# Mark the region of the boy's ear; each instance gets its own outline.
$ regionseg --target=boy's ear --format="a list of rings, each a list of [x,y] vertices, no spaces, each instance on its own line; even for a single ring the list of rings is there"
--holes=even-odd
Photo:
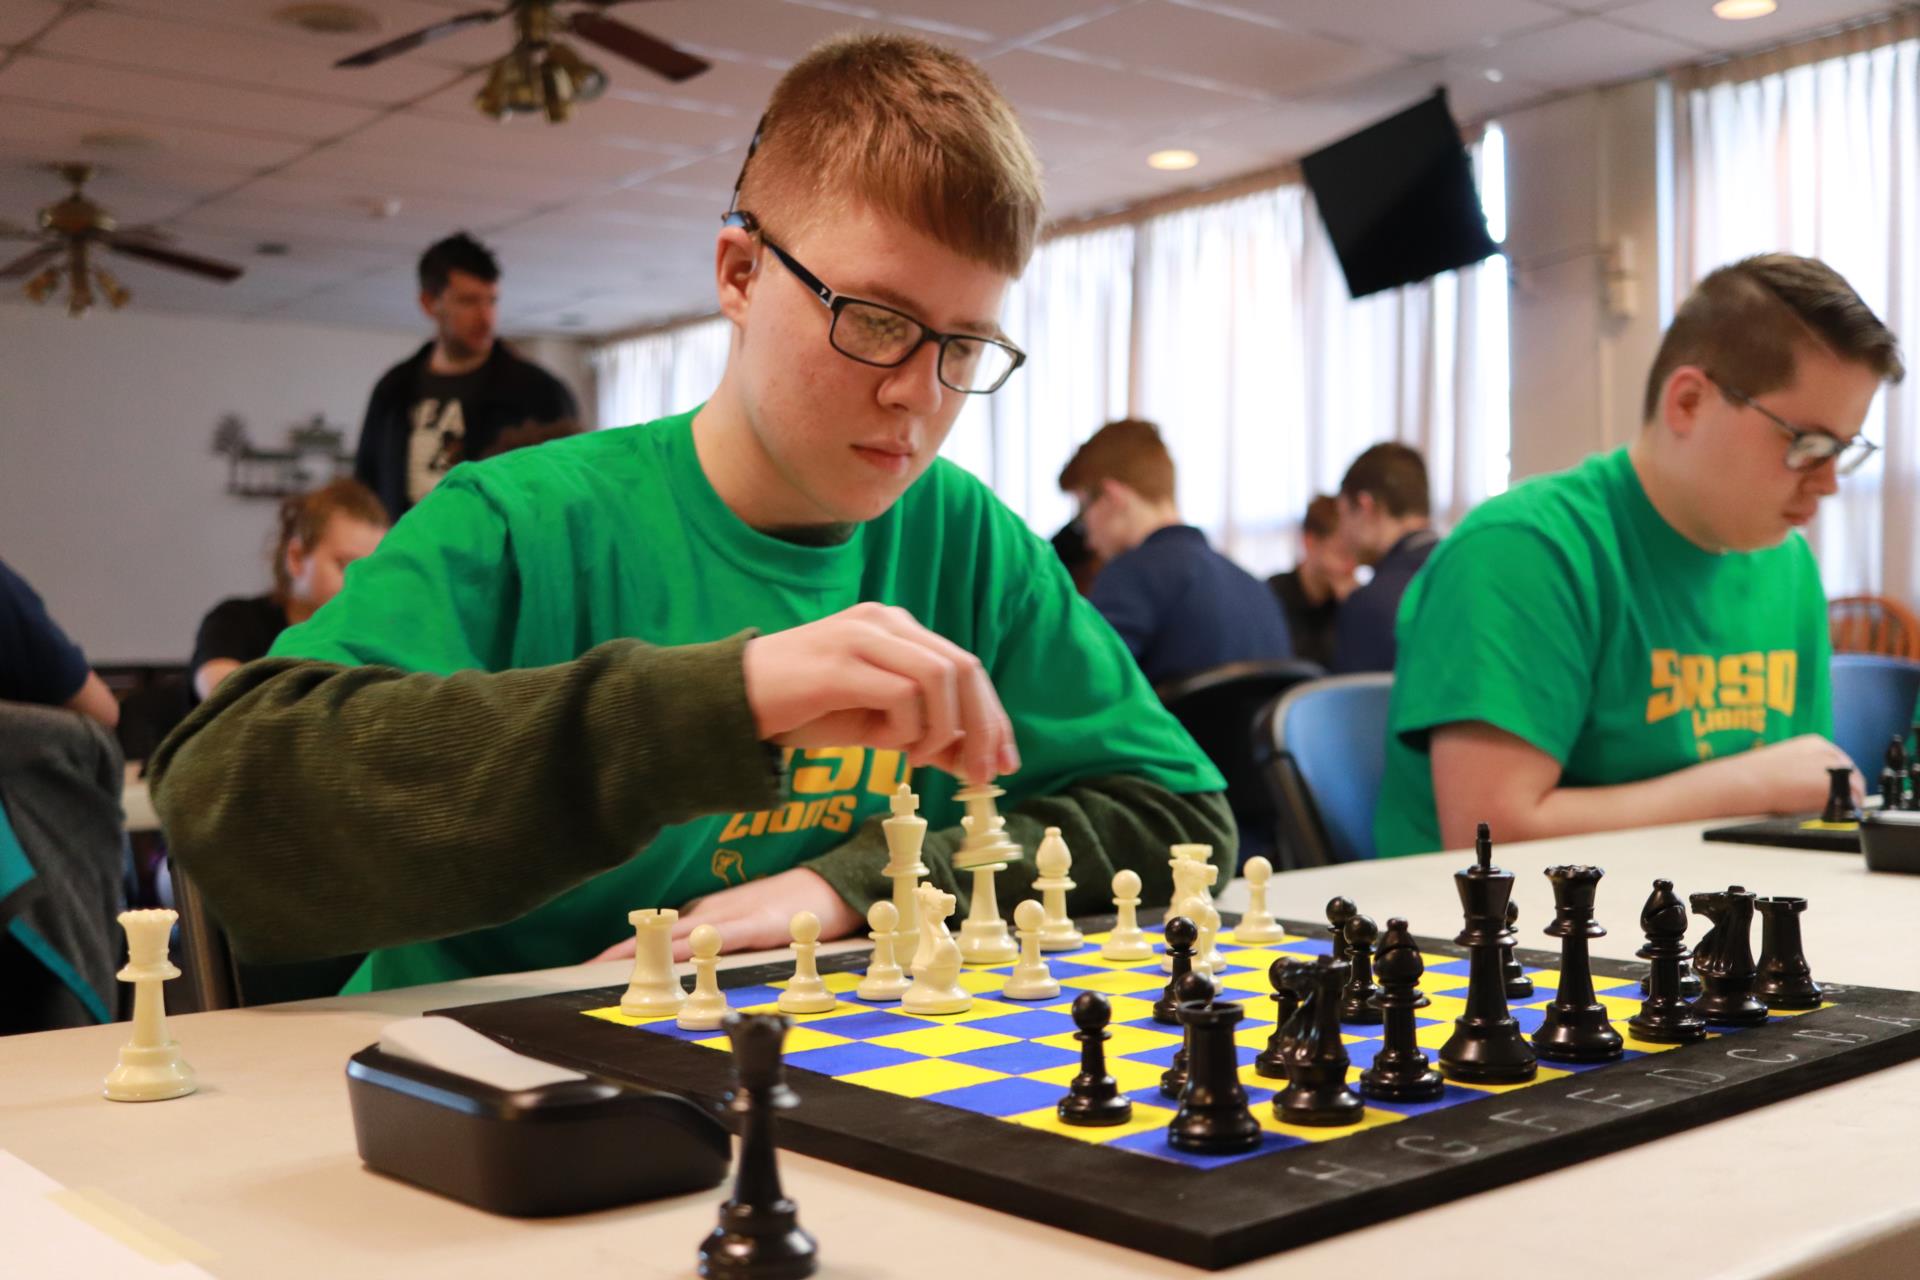
[[[286,547],[284,559],[289,580],[298,581],[303,574],[307,558],[306,551],[300,538],[296,536],[289,539]]]
[[[715,260],[717,300],[721,313],[736,323],[744,322],[748,308],[750,286],[756,275],[760,256],[759,247],[750,234],[741,228],[728,226],[721,229],[716,241]]]
[[[1682,365],[1669,376],[1662,393],[1660,411],[1665,423],[1677,436],[1684,437],[1691,434],[1708,394],[1713,390],[1713,386],[1701,369]]]

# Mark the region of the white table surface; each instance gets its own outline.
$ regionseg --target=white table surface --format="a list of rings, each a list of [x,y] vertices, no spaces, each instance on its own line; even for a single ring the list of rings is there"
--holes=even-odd
[[[124,1024],[0,1039],[0,1146],[73,1189],[103,1195],[187,1238],[204,1269],[221,1277],[620,1277],[690,1276],[698,1242],[713,1225],[723,1189],[566,1220],[522,1221],[492,1216],[366,1171],[356,1157],[343,1071],[347,1057],[374,1040],[384,1021],[437,1007],[624,982],[628,965],[611,963],[320,1001],[170,1018],[169,1027],[202,1081],[197,1095],[158,1104],[111,1104],[98,1091],[127,1032]],[[1912,1063],[1222,1273],[1278,1277],[1597,1277],[1920,1276],[1920,1063]],[[1638,912],[1654,876],[1672,877],[1682,892],[1741,884],[1760,893],[1808,896],[1804,941],[1817,978],[1920,990],[1920,954],[1911,926],[1920,916],[1920,878],[1867,874],[1857,857],[1700,842],[1696,825],[1502,847],[1495,862],[1518,873],[1523,945],[1552,946],[1537,934],[1552,906],[1541,868],[1565,861],[1604,865],[1598,955],[1626,959],[1639,944]],[[783,1151],[783,1179],[821,1248],[826,1277],[1197,1276],[1191,1268]],[[1457,853],[1291,873],[1274,879],[1273,908],[1284,918],[1318,920],[1327,897],[1344,893],[1378,921],[1404,914],[1418,933],[1450,936],[1460,925],[1451,872],[1469,860]]]

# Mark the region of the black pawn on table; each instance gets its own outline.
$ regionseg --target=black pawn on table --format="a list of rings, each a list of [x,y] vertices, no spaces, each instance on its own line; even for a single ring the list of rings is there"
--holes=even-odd
[[[1373,964],[1374,947],[1379,935],[1378,927],[1370,917],[1358,913],[1347,922],[1343,932],[1350,972],[1342,995],[1340,1016],[1342,1023],[1363,1024],[1379,1024],[1383,1014],[1373,1001],[1381,991],[1374,979]]]
[[[1153,1021],[1169,1025],[1179,1025],[1176,988],[1181,977],[1191,971],[1198,937],[1198,928],[1192,920],[1183,916],[1176,916],[1167,920],[1163,928],[1166,950],[1172,965],[1171,976],[1161,995],[1152,1006]]]
[[[1756,899],[1755,908],[1762,917],[1762,946],[1754,992],[1769,1008],[1794,1010],[1817,1008],[1822,1000],[1822,989],[1813,979],[1803,949],[1800,915],[1806,910],[1807,899],[1798,897],[1765,897]]]
[[[1325,911],[1330,927],[1331,955],[1338,960],[1346,957],[1345,928],[1348,922],[1358,914],[1358,910],[1352,899],[1337,896],[1328,901]]]
[[[1609,1011],[1595,998],[1588,941],[1605,936],[1607,931],[1593,918],[1598,884],[1605,872],[1597,866],[1562,865],[1545,868],[1555,900],[1555,917],[1542,932],[1561,941],[1561,959],[1555,999],[1546,1010],[1542,1026],[1532,1036],[1533,1047],[1541,1059],[1558,1062],[1592,1063],[1612,1060],[1623,1055],[1624,1039],[1612,1025]]]
[[[1833,824],[1856,823],[1860,816],[1854,802],[1852,788],[1853,768],[1844,766],[1829,768],[1829,794],[1821,818],[1822,822]]]
[[[1186,1019],[1186,1013],[1196,1007],[1204,1007],[1212,1001],[1217,991],[1213,983],[1203,972],[1190,971],[1177,979],[1176,1006],[1180,1012],[1183,1031],[1182,1043],[1175,1053],[1171,1065],[1163,1073],[1159,1087],[1163,1096],[1173,1099],[1182,1098],[1189,1081],[1192,1044],[1191,1024]]]
[[[1325,1127],[1358,1123],[1364,1116],[1364,1100],[1346,1083],[1351,1061],[1340,1034],[1339,1004],[1349,967],[1345,961],[1321,956],[1311,970],[1312,986],[1294,1018],[1301,1030],[1289,1040],[1289,1085],[1274,1098],[1273,1111],[1279,1121],[1297,1125]]]
[[[1704,993],[1694,1004],[1695,1011],[1710,1025],[1751,1026],[1764,1024],[1768,1017],[1767,1006],[1753,995],[1757,971],[1751,948],[1751,933],[1755,896],[1736,885],[1723,892],[1690,894],[1691,910],[1714,921],[1714,925],[1695,952],[1694,964],[1703,981]]]
[[[1884,808],[1895,810],[1905,808],[1909,764],[1903,736],[1895,735],[1890,740],[1884,756],[1883,767],[1880,776],[1880,790]]]
[[[797,1105],[798,1099],[784,1082],[782,1043],[791,1021],[785,1015],[732,1012],[721,1023],[730,1040],[736,1084],[725,1105],[739,1116],[740,1148],[733,1195],[720,1209],[719,1223],[699,1248],[699,1275],[724,1280],[794,1280],[814,1274],[819,1262],[817,1244],[798,1224],[796,1205],[782,1193],[777,1168],[772,1124],[777,1111]]]
[[[1706,1039],[1706,1024],[1681,991],[1680,968],[1690,953],[1685,941],[1688,923],[1687,906],[1674,894],[1671,880],[1656,880],[1639,919],[1647,942],[1636,954],[1651,961],[1647,995],[1639,1012],[1629,1019],[1628,1028],[1637,1039],[1658,1043],[1687,1043]]]
[[[1286,1042],[1302,997],[1297,975],[1308,971],[1309,966],[1283,958],[1272,961],[1268,973],[1275,1010],[1275,1025],[1266,1045],[1255,1059],[1256,1071],[1261,1077],[1283,1079],[1287,1074]]]
[[[1505,993],[1509,1000],[1529,998],[1534,994],[1535,986],[1514,954],[1514,946],[1517,941],[1516,927],[1519,916],[1518,906],[1510,900],[1506,910],[1505,923],[1508,940],[1501,952],[1501,962]]]
[[[1360,1073],[1360,1092],[1369,1099],[1410,1102],[1438,1099],[1446,1089],[1443,1075],[1433,1068],[1417,1043],[1416,1010],[1431,1003],[1418,985],[1424,973],[1424,961],[1404,918],[1391,918],[1381,941],[1376,966],[1382,989],[1377,1001],[1384,1018],[1383,1041],[1370,1067]]]
[[[1456,888],[1464,911],[1464,929],[1454,940],[1470,950],[1470,971],[1465,1010],[1439,1054],[1439,1067],[1448,1077],[1471,1083],[1521,1084],[1536,1078],[1538,1058],[1508,1010],[1503,956],[1514,940],[1505,925],[1514,876],[1491,863],[1491,842],[1488,824],[1480,823],[1477,832],[1475,865],[1455,873]]]
[[[1205,1001],[1182,1004],[1181,1010],[1190,1060],[1190,1075],[1181,1097],[1180,1107],[1169,1126],[1168,1141],[1175,1149],[1196,1154],[1225,1155],[1253,1150],[1261,1141],[1261,1127],[1249,1108],[1247,1094],[1239,1078],[1235,1028],[1245,1015],[1240,1003]]]
[[[1068,1094],[1057,1103],[1057,1115],[1062,1122],[1073,1126],[1104,1127],[1126,1123],[1132,1116],[1132,1102],[1120,1093],[1115,1079],[1108,1071],[1105,1060],[1105,1043],[1110,1037],[1111,1007],[1106,995],[1093,991],[1085,991],[1076,997],[1070,1013],[1077,1028],[1075,1035],[1081,1046],[1081,1070],[1071,1083]]]

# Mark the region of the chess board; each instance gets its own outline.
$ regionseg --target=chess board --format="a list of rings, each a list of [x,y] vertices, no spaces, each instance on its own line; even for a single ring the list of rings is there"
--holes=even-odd
[[[1827,823],[1813,815],[1775,818],[1705,830],[1701,838],[1707,841],[1751,844],[1827,852],[1858,853],[1862,850],[1859,822]]]
[[[1515,1086],[1449,1086],[1435,1103],[1367,1103],[1363,1123],[1336,1129],[1281,1125],[1269,1105],[1281,1082],[1258,1076],[1251,1062],[1274,1028],[1267,969],[1278,956],[1308,959],[1331,950],[1326,929],[1288,922],[1283,942],[1247,947],[1223,933],[1222,999],[1245,1001],[1238,1037],[1242,1079],[1264,1130],[1261,1146],[1243,1155],[1212,1157],[1177,1152],[1165,1139],[1176,1106],[1157,1084],[1179,1043],[1178,1030],[1152,1021],[1150,1004],[1167,982],[1159,961],[1113,962],[1098,955],[1099,931],[1080,949],[1048,956],[1061,995],[1033,1003],[999,997],[1011,965],[963,970],[976,1002],[966,1014],[917,1016],[853,997],[865,953],[828,956],[819,966],[839,1001],[831,1012],[796,1017],[785,1046],[788,1076],[802,1103],[778,1118],[779,1145],[843,1165],[1201,1267],[1221,1268],[1521,1179],[1920,1056],[1920,994],[1829,985],[1826,1005],[1688,1046],[1655,1045],[1628,1036],[1623,1060],[1584,1067],[1543,1063],[1534,1083]],[[724,1033],[682,1031],[669,1019],[634,1019],[618,1012],[621,987],[440,1010],[521,1051],[621,1081],[682,1093],[716,1109],[730,1082]],[[1105,992],[1114,1006],[1107,1066],[1135,1105],[1131,1123],[1111,1128],[1070,1128],[1054,1115],[1080,1060],[1068,1008],[1084,990]],[[1469,965],[1463,947],[1422,937],[1430,1006],[1420,1011],[1419,1040],[1434,1058],[1463,1007]],[[1595,959],[1595,990],[1620,1029],[1639,1006],[1640,966]],[[735,1008],[772,1007],[791,965],[730,970],[721,977]],[[1519,950],[1536,990],[1512,1005],[1523,1030],[1537,1029],[1554,992],[1556,954]],[[1343,1027],[1356,1078],[1379,1046],[1379,1026]]]

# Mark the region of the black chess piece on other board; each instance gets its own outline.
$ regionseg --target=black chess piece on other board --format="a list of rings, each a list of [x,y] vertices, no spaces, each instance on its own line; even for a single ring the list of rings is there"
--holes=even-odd
[[[1368,1025],[1381,1023],[1383,1014],[1373,1001],[1381,991],[1374,979],[1373,967],[1374,945],[1379,935],[1378,927],[1371,918],[1363,914],[1355,914],[1345,924],[1342,933],[1346,948],[1345,955],[1350,972],[1342,993],[1340,1019],[1344,1023]]]
[[[1241,1153],[1257,1147],[1261,1140],[1261,1127],[1249,1108],[1247,1095],[1238,1074],[1235,1028],[1245,1015],[1240,1003],[1207,1000],[1184,1003],[1181,1007],[1190,1071],[1177,1113],[1169,1125],[1168,1141],[1175,1149],[1198,1154],[1221,1155]]]
[[[1268,977],[1275,1009],[1275,1025],[1266,1045],[1255,1059],[1256,1073],[1265,1078],[1284,1079],[1288,1072],[1286,1046],[1290,1026],[1300,1005],[1304,993],[1298,988],[1299,975],[1310,971],[1311,967],[1283,958],[1274,960],[1269,968]]]
[[[1714,921],[1714,926],[1696,949],[1694,963],[1703,980],[1704,994],[1694,1002],[1694,1010],[1710,1025],[1747,1026],[1763,1025],[1768,1019],[1767,1006],[1752,994],[1757,974],[1750,943],[1755,896],[1740,886],[1730,886],[1725,892],[1693,893],[1688,900],[1693,911]]]
[[[1105,1060],[1105,1042],[1110,1039],[1111,1006],[1106,996],[1096,991],[1084,991],[1074,999],[1071,1012],[1076,1028],[1075,1039],[1081,1043],[1081,1069],[1070,1084],[1068,1094],[1058,1102],[1056,1109],[1059,1119],[1070,1126],[1107,1127],[1126,1123],[1132,1117],[1132,1102],[1119,1092],[1116,1080],[1108,1071]]]
[[[1340,1030],[1339,1004],[1350,966],[1345,961],[1321,956],[1310,971],[1313,986],[1292,1019],[1297,1032],[1288,1039],[1288,1087],[1276,1095],[1272,1105],[1276,1118],[1284,1123],[1321,1127],[1355,1124],[1364,1118],[1364,1100],[1346,1082],[1351,1063]]]
[[[1907,796],[1909,763],[1903,735],[1895,735],[1890,740],[1885,752],[1880,777],[1880,791],[1884,808],[1891,810],[1907,808]]]
[[[1358,909],[1351,899],[1337,895],[1327,903],[1325,911],[1330,927],[1331,955],[1336,959],[1345,959],[1346,953],[1345,928],[1348,922],[1358,914]]]
[[[1636,954],[1651,961],[1647,996],[1640,1011],[1628,1020],[1629,1029],[1637,1039],[1657,1043],[1685,1043],[1703,1040],[1708,1035],[1705,1023],[1682,993],[1679,969],[1690,953],[1685,941],[1688,923],[1687,906],[1674,894],[1671,880],[1657,879],[1640,915],[1646,943]]]
[[[1171,1099],[1181,1099],[1189,1083],[1192,1046],[1191,1024],[1184,1015],[1192,1008],[1205,1006],[1212,1001],[1216,993],[1215,985],[1207,975],[1198,971],[1189,971],[1176,980],[1176,1007],[1180,1010],[1183,1036],[1181,1045],[1176,1051],[1169,1067],[1163,1072],[1159,1086],[1162,1095]]]
[[[1765,897],[1756,899],[1754,906],[1762,918],[1762,947],[1753,992],[1771,1009],[1801,1010],[1819,1007],[1823,996],[1820,985],[1814,981],[1803,950],[1800,916],[1806,910],[1807,899],[1798,897]]]
[[[1377,1002],[1384,1020],[1383,1042],[1371,1065],[1359,1075],[1360,1091],[1365,1098],[1387,1101],[1429,1101],[1439,1098],[1445,1090],[1444,1076],[1432,1067],[1417,1042],[1416,1010],[1431,1003],[1418,984],[1424,973],[1424,961],[1404,918],[1391,918],[1381,941],[1376,966],[1382,989]]]
[[[1166,950],[1171,962],[1171,975],[1162,993],[1151,1008],[1154,1021],[1168,1025],[1179,1025],[1177,987],[1180,978],[1191,971],[1198,937],[1198,927],[1189,917],[1175,916],[1165,922],[1163,929]]]
[[[1852,784],[1853,769],[1849,766],[1829,768],[1829,794],[1821,818],[1822,822],[1830,824],[1857,823],[1860,816],[1853,799]]]
[[[1489,825],[1480,823],[1477,832],[1475,865],[1455,873],[1455,884],[1464,912],[1464,928],[1455,941],[1470,950],[1470,971],[1465,1010],[1439,1054],[1439,1067],[1448,1077],[1471,1083],[1525,1083],[1537,1076],[1538,1058],[1508,1010],[1503,958],[1515,939],[1506,926],[1513,883],[1513,874],[1492,865]]]
[[[1502,973],[1508,1000],[1530,998],[1534,993],[1536,986],[1514,954],[1514,945],[1517,940],[1516,926],[1519,918],[1518,905],[1510,900],[1506,910],[1505,923],[1509,941],[1501,950]]]
[[[1595,998],[1588,941],[1607,934],[1594,918],[1597,887],[1605,871],[1595,866],[1562,865],[1545,868],[1554,895],[1555,917],[1542,932],[1561,941],[1561,962],[1555,998],[1546,1011],[1542,1025],[1532,1036],[1532,1045],[1541,1060],[1584,1063],[1608,1061],[1620,1057],[1624,1049],[1624,1038],[1613,1028],[1608,1010]]]
[[[816,1241],[798,1224],[797,1207],[782,1191],[777,1169],[773,1128],[775,1113],[799,1102],[784,1080],[782,1045],[791,1020],[784,1015],[735,1012],[727,1014],[722,1024],[730,1040],[736,1085],[725,1105],[740,1117],[740,1149],[733,1195],[720,1209],[719,1223],[699,1248],[699,1274],[717,1280],[794,1280],[814,1274],[819,1262]]]

